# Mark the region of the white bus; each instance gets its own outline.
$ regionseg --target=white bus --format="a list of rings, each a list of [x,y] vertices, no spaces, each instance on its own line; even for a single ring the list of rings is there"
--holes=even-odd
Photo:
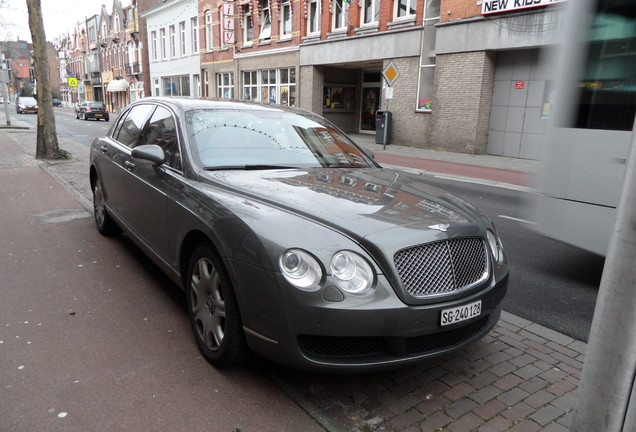
[[[534,201],[532,218],[541,234],[601,255],[606,255],[617,215],[617,205],[620,197],[636,112],[636,0],[569,0],[566,7],[561,44],[553,49],[549,60],[555,67],[555,82],[547,84],[543,116],[552,117],[543,145],[543,156],[537,184],[538,193]]]

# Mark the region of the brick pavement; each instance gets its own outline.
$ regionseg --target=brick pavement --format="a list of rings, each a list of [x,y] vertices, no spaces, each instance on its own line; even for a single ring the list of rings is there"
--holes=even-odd
[[[478,432],[559,432],[568,430],[577,400],[576,394],[581,374],[586,344],[518,317],[504,312],[500,321],[490,334],[474,345],[460,352],[419,365],[382,373],[354,375],[321,375],[298,372],[272,366],[270,376],[318,420],[326,418],[322,426],[332,432],[385,430],[411,432],[421,431]],[[88,148],[69,139],[60,139],[60,147],[72,153],[72,160],[38,163],[55,178],[87,209],[93,208],[86,172]],[[0,164],[27,163],[34,153],[35,134],[31,132],[3,129],[4,133],[21,147],[26,155],[18,162],[0,158]],[[414,157],[412,148],[408,157]]]

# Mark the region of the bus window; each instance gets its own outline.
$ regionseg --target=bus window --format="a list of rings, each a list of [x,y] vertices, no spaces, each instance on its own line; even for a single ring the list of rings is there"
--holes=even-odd
[[[634,0],[614,0],[610,1],[599,1],[589,36],[589,48],[583,78],[579,85],[579,95],[578,110],[573,127],[581,129],[597,129],[631,131],[636,113],[636,9],[633,4]]]

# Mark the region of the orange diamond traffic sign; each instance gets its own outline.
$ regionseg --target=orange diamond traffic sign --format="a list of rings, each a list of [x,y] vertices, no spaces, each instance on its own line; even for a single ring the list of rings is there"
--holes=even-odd
[[[399,72],[391,59],[382,72],[382,74],[387,83],[387,84],[390,88],[396,81],[399,76]]]

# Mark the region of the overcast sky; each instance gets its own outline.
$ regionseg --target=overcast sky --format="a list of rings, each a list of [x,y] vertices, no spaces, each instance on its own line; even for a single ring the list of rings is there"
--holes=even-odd
[[[100,14],[102,4],[106,4],[108,12],[112,9],[112,0],[41,0],[43,19],[45,29],[46,39],[50,41],[63,34],[72,32],[74,25],[79,21],[84,21],[86,17]],[[18,39],[31,42],[31,36],[28,23],[28,14],[25,0],[1,0],[0,19],[0,41],[10,40],[14,41]]]

